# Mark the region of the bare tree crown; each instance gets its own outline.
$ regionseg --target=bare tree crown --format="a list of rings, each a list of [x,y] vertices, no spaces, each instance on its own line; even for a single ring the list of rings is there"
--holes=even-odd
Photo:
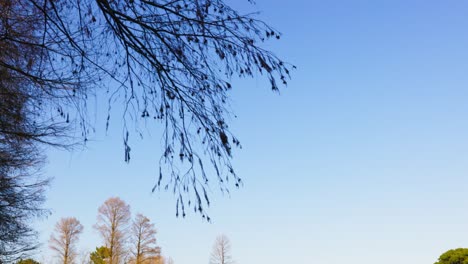
[[[49,243],[50,248],[56,253],[61,263],[66,264],[71,264],[75,263],[76,258],[78,254],[75,246],[78,241],[80,235],[83,231],[83,227],[77,219],[73,217],[63,218],[59,220],[55,227],[54,232],[51,236]]]
[[[215,243],[214,243],[210,258],[210,264],[233,264],[234,262],[232,258],[231,251],[231,244],[229,238],[225,235],[219,235],[216,239]]]
[[[141,214],[137,214],[134,220],[131,228],[131,232],[132,258],[131,263],[136,264],[141,264],[149,262],[154,259],[160,258],[160,248],[156,244],[156,235],[157,231],[153,223],[151,223],[150,219]]]
[[[125,244],[128,237],[126,233],[131,216],[130,211],[130,206],[118,197],[113,197],[106,200],[103,205],[100,206],[98,210],[98,216],[97,218],[98,222],[95,227],[103,239],[106,246],[109,250],[110,257],[109,258],[109,264],[119,264],[125,253]]]

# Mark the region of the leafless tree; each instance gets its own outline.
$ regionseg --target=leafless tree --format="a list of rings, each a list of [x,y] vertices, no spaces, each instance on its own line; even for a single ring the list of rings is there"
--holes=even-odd
[[[131,263],[135,264],[139,264],[148,263],[160,256],[160,248],[156,244],[156,235],[157,231],[153,223],[150,222],[150,219],[141,214],[137,214],[133,222],[131,229],[132,259]]]
[[[123,260],[125,253],[126,233],[130,219],[130,206],[118,197],[113,197],[108,199],[99,207],[97,220],[98,222],[95,226],[103,239],[106,247],[109,249],[109,264],[120,264]]]
[[[1,0],[0,5],[0,224],[0,262],[9,263],[26,256],[37,247],[36,234],[30,227],[32,220],[49,212],[41,207],[44,200],[44,192],[49,180],[41,177],[40,171],[45,158],[42,154],[44,145],[60,146],[67,147],[67,121],[57,112],[51,111],[46,114],[40,110],[47,108],[52,110],[53,106],[51,99],[54,91],[46,89],[37,79],[31,78],[31,74],[40,68],[43,53],[39,47],[31,44],[40,40],[37,34],[41,15],[38,11],[27,7],[24,1]]]
[[[48,213],[41,206],[44,200],[44,191],[47,184],[47,180],[43,180],[38,176],[32,175],[30,164],[12,168],[2,163],[0,166],[0,263],[9,263],[26,257],[37,248],[37,234],[31,227],[32,220]],[[14,157],[6,157],[3,155],[5,150],[4,146],[0,146],[0,159],[10,159],[19,165],[17,162],[26,162],[25,158],[29,159],[38,153],[22,153],[28,149],[22,147],[20,151],[24,156],[20,157],[21,161],[15,155],[20,153],[17,151],[11,152],[7,152],[7,156],[12,155]],[[32,162],[39,162],[33,158]]]
[[[78,254],[75,247],[80,235],[83,231],[83,227],[79,221],[75,217],[61,218],[57,223],[55,227],[54,234],[52,234],[49,243],[50,248],[57,253],[61,263],[66,264],[73,264]]]
[[[212,252],[210,258],[210,264],[230,264],[234,263],[234,262],[231,255],[231,245],[230,241],[228,237],[224,235],[221,235],[217,237],[215,242],[213,246]]]
[[[41,38],[38,31],[44,16],[27,0],[2,0],[0,4],[0,60],[1,94],[2,100],[1,109],[9,112],[6,116],[16,122],[4,123],[0,128],[0,135],[6,137],[14,137],[54,146],[66,146],[68,120],[60,106],[62,100],[69,100],[63,94],[65,83],[55,86],[51,85],[59,81],[40,77],[49,71],[43,68],[45,58],[43,49],[38,44]]]
[[[12,60],[17,54],[7,52],[0,56],[0,70],[4,69],[25,80],[38,112],[42,114],[38,118],[46,127],[63,128],[58,122],[74,124],[70,128],[79,128],[85,142],[95,126],[87,107],[89,100],[108,101],[107,128],[111,118],[112,109],[123,109],[120,113],[124,121],[122,136],[124,144],[125,161],[130,162],[132,132],[142,135],[141,122],[149,123],[153,120],[160,123],[164,131],[161,155],[159,162],[160,173],[156,180],[155,188],[171,189],[177,197],[177,214],[185,215],[185,207],[190,204],[195,210],[205,216],[204,206],[210,205],[206,188],[213,180],[224,193],[230,186],[239,186],[241,181],[231,164],[233,146],[240,146],[240,142],[230,131],[228,124],[230,114],[229,103],[229,93],[233,76],[243,78],[265,74],[273,90],[279,90],[278,82],[286,84],[291,66],[263,48],[262,43],[268,39],[280,39],[279,32],[257,18],[256,13],[240,14],[222,0],[136,0],[132,1],[116,0],[3,0],[5,7],[0,15],[4,22],[0,31],[0,44],[21,47],[24,60]],[[12,30],[18,21],[29,21],[32,26],[29,31],[21,31],[14,35]],[[52,130],[52,134],[63,135],[60,130]]]
[[[170,257],[169,258],[165,258],[165,259],[164,263],[167,264],[174,264],[174,260]]]
[[[165,259],[163,256],[159,255],[157,256],[148,257],[144,262],[141,263],[146,264],[166,264]]]
[[[41,148],[36,144],[37,132],[31,125],[30,112],[28,108],[28,99],[22,95],[20,90],[14,90],[19,81],[9,77],[9,73],[0,71],[0,224],[0,262],[10,262],[26,256],[29,251],[36,249],[36,234],[30,227],[31,220],[48,213],[41,206],[44,200],[44,192],[49,180],[41,177],[40,170],[44,160]]]

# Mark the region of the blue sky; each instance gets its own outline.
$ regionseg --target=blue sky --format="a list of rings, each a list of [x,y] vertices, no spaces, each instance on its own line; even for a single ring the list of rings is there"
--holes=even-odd
[[[152,137],[135,143],[131,164],[123,163],[123,146],[117,123],[106,137],[103,129],[106,122],[96,123],[97,132],[86,150],[70,153],[51,149],[44,173],[55,178],[48,192],[47,205],[54,213],[36,225],[41,232],[44,256],[50,256],[46,244],[53,226],[60,217],[76,216],[86,226],[79,245],[84,250],[91,250],[102,243],[92,227],[96,220],[97,208],[110,196],[119,196],[130,204],[133,213],[141,212],[153,220],[159,231],[158,239],[164,254],[172,257],[177,264],[207,263],[215,236],[223,232],[231,239],[233,256],[238,264],[270,263],[323,264],[354,264],[433,263],[441,253],[451,248],[468,247],[468,98],[468,3],[464,1],[307,1],[300,0],[280,1],[257,0],[256,6],[235,2],[241,10],[261,10],[261,17],[283,33],[282,40],[269,42],[266,47],[297,66],[289,85],[278,94],[270,93],[267,81],[261,77],[236,81],[232,96],[232,109],[237,116],[231,126],[243,143],[243,149],[235,152],[235,166],[245,182],[244,187],[228,196],[222,196],[213,190],[212,196],[216,199],[209,212],[214,221],[209,225],[192,213],[187,219],[175,219],[175,202],[170,193],[150,193],[157,174],[157,160],[160,154],[159,131],[155,130]]]

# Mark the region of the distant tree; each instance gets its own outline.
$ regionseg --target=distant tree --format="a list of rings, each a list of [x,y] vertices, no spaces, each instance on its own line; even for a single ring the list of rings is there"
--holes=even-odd
[[[132,255],[132,259],[131,263],[136,264],[140,264],[152,262],[155,262],[160,254],[160,248],[156,244],[156,235],[157,231],[153,223],[150,222],[150,219],[141,214],[137,214],[132,224],[131,229],[131,238],[130,238],[132,247],[131,251]]]
[[[98,248],[97,247],[95,251],[90,254],[90,259],[92,264],[107,264],[110,257],[110,252],[109,248],[105,247],[106,246],[102,246]]]
[[[468,264],[468,248],[457,248],[459,249],[455,249],[449,250],[441,255],[438,260],[435,264]]]
[[[234,263],[234,262],[231,255],[231,245],[230,241],[228,237],[224,235],[221,235],[217,237],[215,242],[213,246],[212,252],[210,258],[210,264],[230,264]]]
[[[164,264],[174,264],[174,260],[170,257],[166,259],[165,260]]]
[[[98,231],[103,239],[106,247],[109,248],[109,264],[119,264],[123,259],[125,252],[125,248],[124,248],[127,237],[127,231],[130,220],[130,206],[118,197],[113,197],[108,199],[99,207],[98,212],[97,223],[95,227]]]
[[[17,47],[19,52],[11,52],[7,48],[0,58],[0,69],[27,81],[22,86],[28,89],[37,114],[37,124],[57,125],[62,123],[73,124],[71,134],[79,130],[85,142],[94,126],[93,115],[88,113],[88,104],[94,100],[108,104],[106,127],[111,119],[112,109],[122,109],[118,116],[123,116],[122,135],[124,146],[124,161],[130,162],[132,133],[143,135],[139,125],[152,119],[159,121],[163,131],[163,144],[159,163],[160,171],[155,187],[171,188],[177,198],[177,213],[185,214],[185,206],[189,205],[204,216],[204,206],[209,205],[208,193],[204,190],[213,179],[223,191],[242,183],[231,163],[233,146],[240,146],[239,140],[232,134],[228,124],[230,113],[229,102],[232,78],[243,78],[265,75],[274,91],[279,89],[278,83],[286,83],[291,67],[261,45],[268,39],[280,39],[279,32],[257,18],[255,13],[241,14],[222,0],[163,0],[159,1],[141,0],[130,1],[88,0],[49,1],[43,0],[2,0],[2,9],[0,13],[0,46]],[[28,23],[28,30],[15,31],[15,26]],[[59,141],[64,139],[58,132],[54,137]],[[58,115],[59,118],[43,118]],[[207,163],[212,165],[208,171]]]
[[[18,264],[39,264],[41,263],[34,260],[29,258],[29,259],[22,260],[22,259],[15,263]]]
[[[83,231],[83,227],[77,219],[73,217],[69,217],[60,219],[57,223],[55,227],[54,234],[52,234],[49,243],[50,248],[57,253],[61,263],[66,264],[70,264],[75,263],[75,259],[77,255],[75,246],[78,241],[80,235]]]

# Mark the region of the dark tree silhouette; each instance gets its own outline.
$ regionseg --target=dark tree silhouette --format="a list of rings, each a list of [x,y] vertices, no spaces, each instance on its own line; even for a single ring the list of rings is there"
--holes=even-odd
[[[0,250],[0,263],[8,263],[23,257],[36,248],[36,234],[30,227],[31,220],[48,212],[40,207],[44,200],[44,189],[47,185],[47,179],[41,179],[37,171],[42,165],[43,158],[34,142],[14,135],[2,134],[0,136]],[[0,107],[0,127],[4,126],[7,122],[9,127],[14,122],[8,112],[2,107]],[[20,126],[24,123],[20,121],[18,125]],[[17,132],[23,131],[20,128]]]
[[[48,212],[40,207],[44,200],[44,190],[48,183],[47,179],[40,177],[39,170],[43,162],[43,156],[34,139],[37,134],[28,127],[30,121],[27,114],[23,111],[25,102],[21,96],[5,96],[9,91],[5,85],[5,79],[0,79],[0,130],[7,129],[13,133],[0,133],[0,257],[0,263],[10,262],[26,256],[28,252],[36,249],[36,234],[30,227],[31,220]]]
[[[21,2],[4,0],[0,2],[0,224],[0,262],[9,263],[26,256],[37,247],[36,233],[29,227],[32,220],[47,213],[41,206],[44,200],[44,191],[49,180],[40,177],[40,172],[44,159],[41,147],[45,144],[65,147],[67,140],[65,123],[53,118],[61,115],[52,113],[45,115],[41,111],[43,102],[48,101],[47,91],[40,89],[38,82],[28,76],[28,72],[39,67],[41,60],[41,50],[35,46],[30,44],[37,40],[36,32],[38,15],[31,10],[25,9]]]
[[[291,66],[260,46],[262,42],[271,38],[280,39],[280,33],[257,18],[255,14],[242,15],[221,0],[134,0],[130,1],[116,0],[4,0],[1,16],[3,28],[0,32],[0,45],[17,47],[26,52],[20,61],[11,60],[17,55],[6,52],[0,56],[0,69],[26,80],[25,86],[37,108],[35,112],[42,115],[37,118],[61,144],[66,127],[79,128],[85,142],[88,138],[94,123],[88,112],[87,104],[91,98],[108,102],[107,128],[111,120],[111,107],[122,108],[123,127],[122,132],[126,162],[130,161],[132,132],[143,135],[138,125],[141,120],[159,122],[164,128],[162,154],[159,163],[160,172],[153,190],[160,187],[172,190],[177,198],[177,213],[185,216],[187,204],[205,217],[204,207],[210,203],[206,189],[212,175],[222,191],[241,184],[241,179],[237,176],[231,163],[233,146],[240,147],[240,142],[229,130],[227,118],[230,114],[228,107],[231,77],[254,77],[259,73],[267,76],[273,90],[279,90],[278,83],[286,84]],[[18,22],[30,21],[30,30],[12,33]]]

